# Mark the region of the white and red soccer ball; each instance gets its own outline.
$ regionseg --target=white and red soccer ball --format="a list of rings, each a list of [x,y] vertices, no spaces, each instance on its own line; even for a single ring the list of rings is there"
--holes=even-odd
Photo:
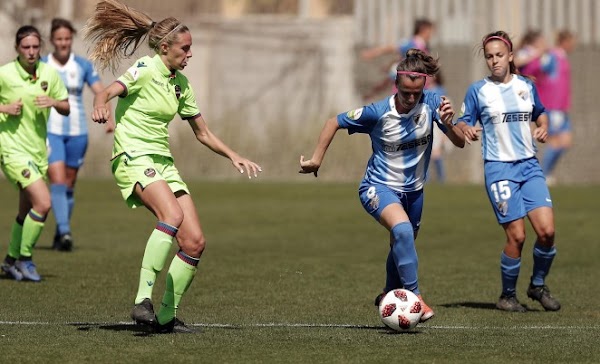
[[[379,304],[379,312],[382,322],[388,327],[397,331],[407,331],[412,329],[418,324],[423,313],[423,308],[420,299],[411,291],[404,289],[394,289],[386,294]]]

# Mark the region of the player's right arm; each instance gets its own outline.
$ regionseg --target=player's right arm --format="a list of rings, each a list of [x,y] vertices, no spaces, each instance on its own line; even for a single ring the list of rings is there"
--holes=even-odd
[[[475,125],[479,119],[478,101],[475,86],[471,85],[468,90],[461,108],[459,117],[455,125],[465,136],[465,141],[469,144],[473,141],[479,140],[479,134],[482,130],[482,128]]]
[[[313,173],[317,178],[318,170],[323,160],[325,154],[336,133],[340,128],[337,117],[332,117],[326,121],[324,126],[319,136],[316,148],[315,149],[311,158],[305,161],[303,155],[300,156],[300,164],[301,170],[298,172],[304,174]]]
[[[126,91],[122,83],[115,81],[103,90],[95,94],[93,104],[94,106],[92,114],[92,121],[99,123],[106,123],[110,118],[110,111],[106,104],[113,98],[122,94]]]
[[[0,107],[0,113],[4,113],[10,115],[17,116],[15,115],[20,115],[22,108],[23,105],[21,99],[20,99],[8,104],[1,104]]]

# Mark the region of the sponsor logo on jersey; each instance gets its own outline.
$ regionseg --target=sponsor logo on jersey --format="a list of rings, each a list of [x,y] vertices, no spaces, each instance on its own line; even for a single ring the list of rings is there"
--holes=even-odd
[[[510,113],[503,113],[502,119],[498,118],[495,118],[494,121],[495,124],[502,123],[523,122],[530,122],[531,120],[531,113],[529,112],[512,112]]]
[[[144,172],[144,173],[147,177],[152,178],[156,175],[156,173],[155,169],[151,168],[147,168]]]
[[[138,68],[148,67],[147,66],[143,61],[139,61],[141,62],[138,62],[137,67]]]
[[[430,134],[426,136],[407,142],[399,144],[390,144],[384,143],[383,147],[384,151],[389,152],[394,152],[406,150],[429,144],[432,139],[432,135]]]
[[[48,88],[48,82],[46,81],[42,81],[40,84],[41,87],[44,92],[46,92]]]
[[[363,108],[357,108],[359,109],[352,110],[347,112],[346,116],[350,119],[353,120],[357,120],[361,117],[363,110]]]

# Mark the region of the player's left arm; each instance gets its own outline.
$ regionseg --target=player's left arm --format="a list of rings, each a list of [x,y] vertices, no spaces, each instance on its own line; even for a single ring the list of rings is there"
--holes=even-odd
[[[214,152],[227,158],[230,159],[234,167],[241,173],[247,173],[248,178],[257,177],[259,172],[262,172],[262,168],[257,164],[237,154],[214,134],[211,132],[202,116],[200,114],[188,119],[188,121],[193,130],[197,140]]]

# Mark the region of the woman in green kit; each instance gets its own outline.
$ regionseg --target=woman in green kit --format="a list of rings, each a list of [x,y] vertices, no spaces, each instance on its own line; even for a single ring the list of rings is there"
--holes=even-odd
[[[183,295],[193,280],[200,257],[205,247],[205,238],[189,191],[175,167],[168,143],[168,125],[177,114],[189,123],[198,141],[217,153],[229,159],[239,172],[256,177],[261,168],[255,163],[238,155],[227,146],[209,130],[196,104],[193,90],[187,78],[181,73],[191,56],[192,39],[189,29],[176,19],[171,17],[155,22],[147,15],[126,6],[115,0],[106,0],[98,3],[96,10],[84,30],[86,39],[93,42],[90,57],[100,69],[115,68],[122,57],[132,53],[143,38],[147,37],[149,46],[156,54],[152,57],[148,56],[140,58],[120,77],[94,98],[93,121],[105,123],[110,115],[106,103],[119,95],[115,116],[116,124],[112,163],[112,170],[123,197],[130,207],[144,206],[154,214],[158,221],[147,242],[143,258],[138,290],[131,316],[135,322],[153,326],[156,332],[163,333],[175,332],[188,333],[194,331],[176,317],[176,311]],[[168,270],[166,290],[158,313],[155,317],[152,301],[152,291],[157,275],[165,264],[174,237],[180,247]]]
[[[62,115],[69,115],[70,110],[67,90],[58,73],[51,67],[40,61],[41,39],[39,31],[33,26],[28,25],[20,27],[16,34],[15,47],[19,57],[0,68],[0,146],[0,166],[7,179],[19,189],[19,205],[16,220],[11,229],[8,253],[1,266],[2,271],[14,280],[42,281],[32,258],[32,251],[42,231],[51,203],[50,193],[44,179],[48,166],[46,142],[47,133],[46,124],[50,109],[53,108]]]

